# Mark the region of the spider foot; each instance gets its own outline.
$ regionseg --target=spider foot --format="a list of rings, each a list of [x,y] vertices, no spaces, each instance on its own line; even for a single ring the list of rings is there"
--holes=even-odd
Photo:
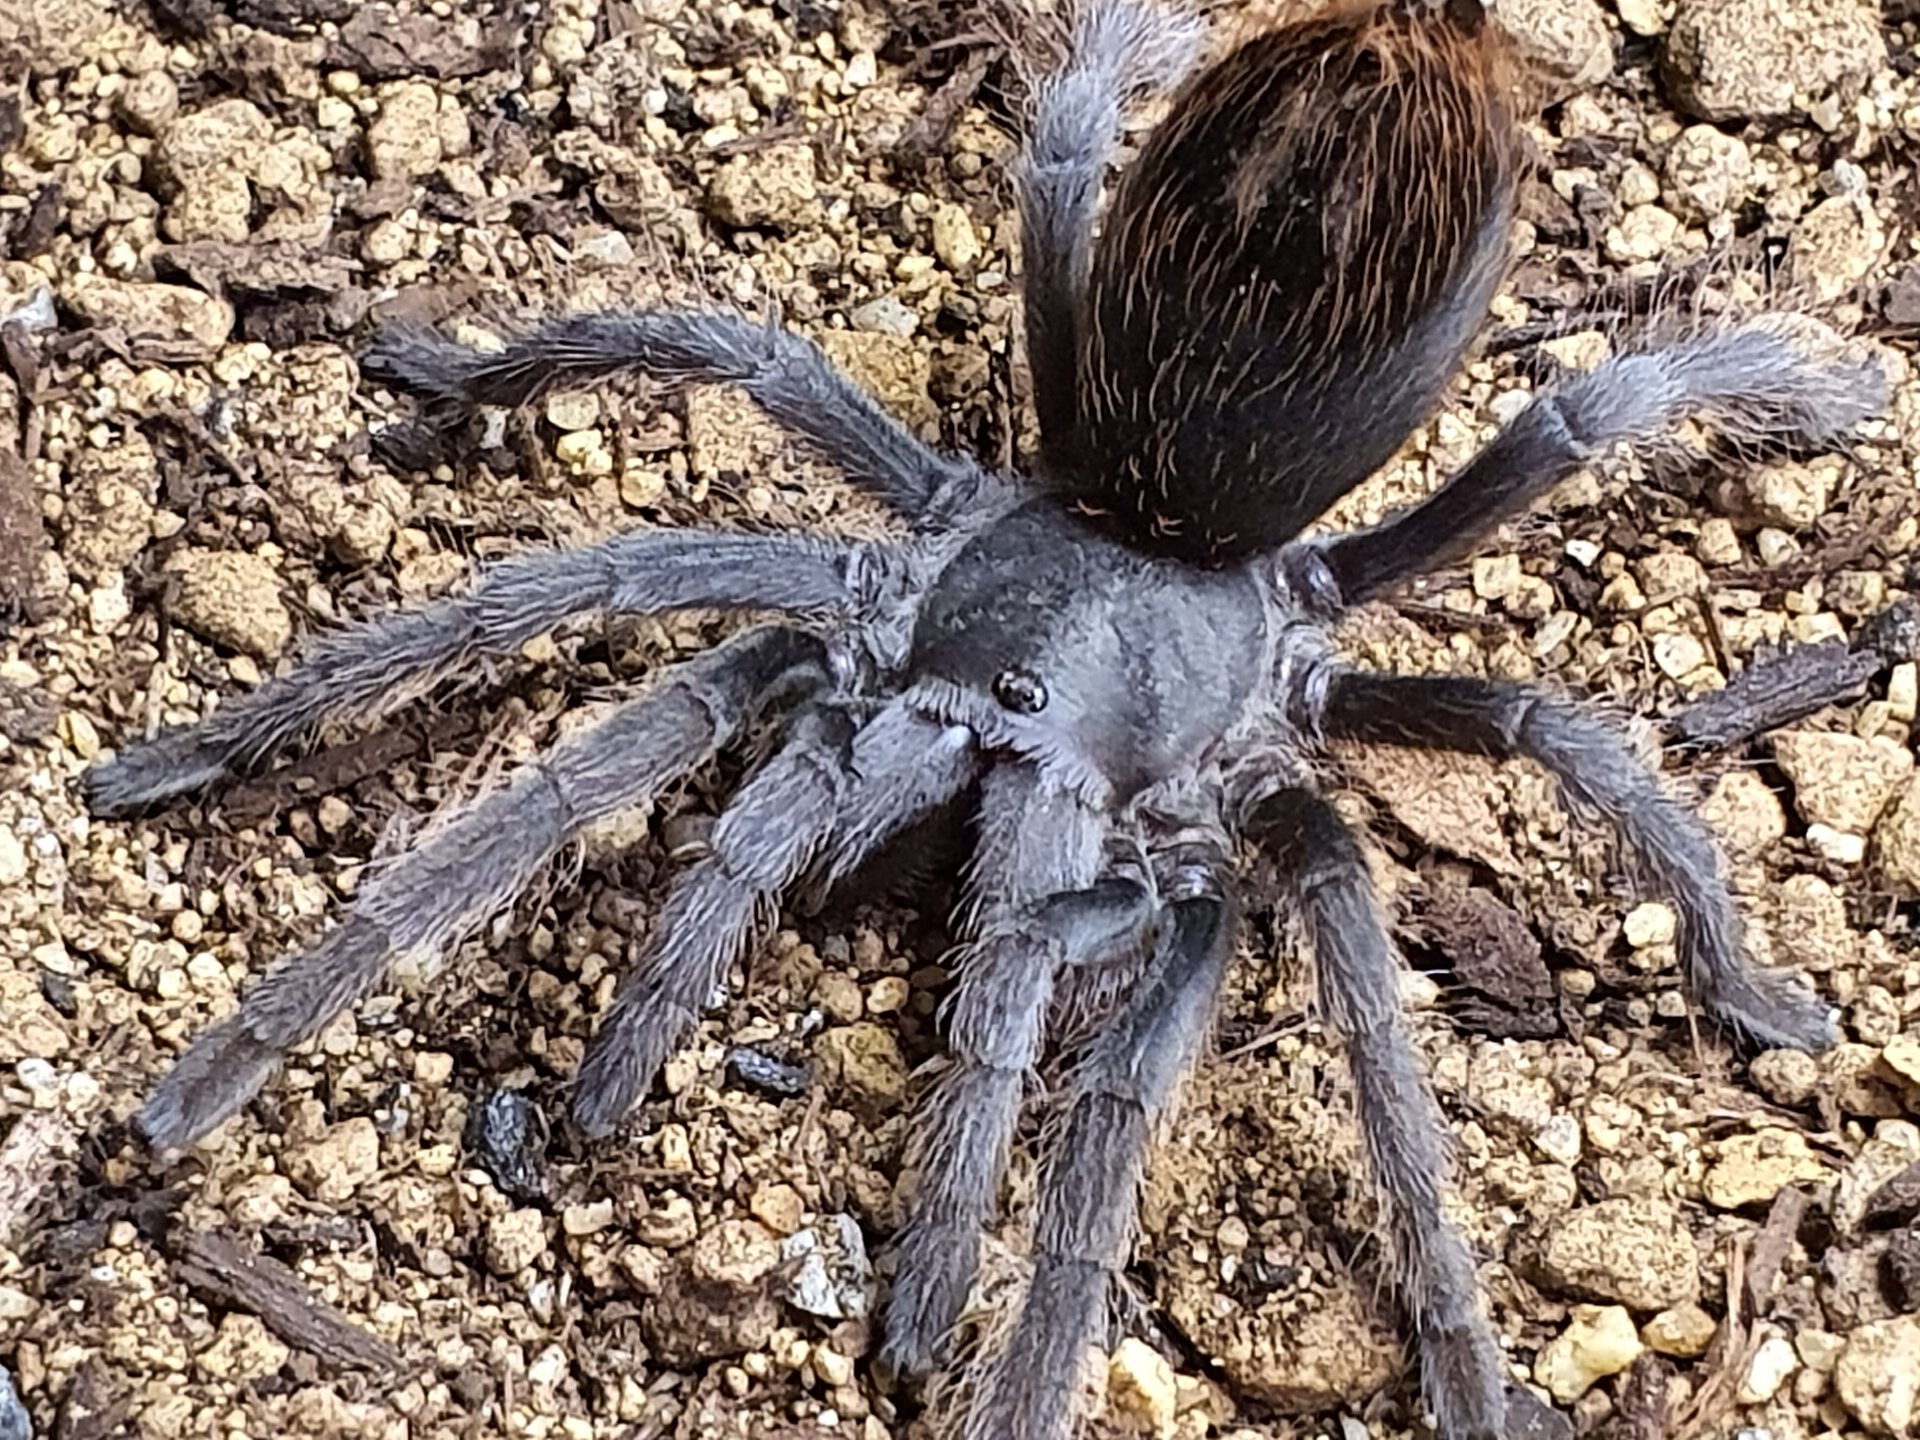
[[[135,1119],[135,1125],[153,1151],[164,1154],[187,1148],[235,1113],[256,1095],[282,1062],[283,1050],[255,1036],[238,1014],[218,1024],[197,1039],[154,1090]]]
[[[944,1338],[963,1304],[972,1266],[954,1260],[942,1264],[941,1255],[973,1259],[974,1237],[950,1234],[942,1239],[923,1234],[902,1236],[902,1246],[912,1252],[935,1251],[939,1254],[915,1254],[914,1260],[899,1267],[886,1311],[878,1365],[895,1382],[921,1380],[937,1371],[943,1360]]]
[[[457,412],[476,403],[470,386],[486,357],[471,348],[425,330],[409,327],[396,327],[380,332],[359,360],[362,375],[380,385],[421,400],[442,412]]]
[[[1787,1048],[1818,1052],[1828,1050],[1838,1041],[1837,1012],[1812,990],[1804,979],[1793,973],[1748,965],[1738,972],[1718,975],[1701,988],[1700,1001],[1709,1016],[1736,1029],[1745,1039],[1763,1048]]]
[[[203,746],[197,727],[133,746],[87,769],[80,783],[90,812],[97,817],[120,817],[138,814],[174,797],[212,785],[229,773],[221,757]]]
[[[1437,1434],[1444,1440],[1506,1440],[1509,1396],[1499,1350],[1484,1323],[1468,1323],[1421,1330],[1420,1345],[1424,1397],[1434,1413]]]
[[[651,1055],[636,1055],[629,1047],[598,1040],[589,1050],[575,1076],[572,1115],[583,1135],[590,1139],[602,1139],[614,1132],[646,1093],[658,1068]],[[697,1022],[697,1015],[688,1016],[683,1023]]]

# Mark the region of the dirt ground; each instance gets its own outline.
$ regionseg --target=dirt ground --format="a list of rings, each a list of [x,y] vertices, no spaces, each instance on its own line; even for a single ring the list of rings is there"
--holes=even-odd
[[[354,354],[374,323],[445,321],[476,337],[531,312],[697,295],[784,315],[928,436],[1005,463],[1027,439],[1007,170],[1023,83],[1003,44],[1005,12],[932,0],[566,0],[529,6],[473,0],[45,0],[0,8],[0,1371],[0,1436],[915,1436],[935,1427],[871,1372],[907,1113],[937,1041],[939,927],[897,908],[786,916],[620,1141],[585,1145],[563,1123],[566,1079],[672,868],[728,786],[709,776],[609,832],[459,949],[432,984],[397,985],[338,1023],[190,1159],[157,1167],[125,1122],[168,1058],[265,966],[316,935],[366,871],[429,818],[725,627],[712,617],[580,625],[371,730],[329,735],[295,766],[131,824],[89,820],[76,780],[100,754],[254,686],[316,629],[459,585],[480,561],[629,526],[709,523],[872,531],[877,518],[725,394],[571,393],[494,424],[477,457],[420,473],[382,432],[405,410],[357,381]],[[1437,483],[1542,383],[1625,342],[1651,311],[1747,304],[1769,281],[1878,354],[1894,399],[1847,455],[1728,455],[1703,436],[1657,463],[1615,455],[1459,568],[1353,620],[1342,643],[1372,664],[1534,678],[1652,721],[1670,785],[1707,805],[1762,957],[1807,968],[1844,1017],[1837,1051],[1740,1056],[1688,1018],[1666,910],[1637,892],[1533,770],[1355,754],[1342,804],[1371,829],[1378,875],[1412,962],[1405,998],[1458,1139],[1459,1206],[1514,1373],[1562,1408],[1537,1431],[1639,1439],[1916,1433],[1920,1382],[1920,787],[1911,746],[1920,629],[1902,609],[1920,547],[1913,469],[1920,395],[1904,355],[1920,324],[1917,10],[1898,0],[1504,0],[1544,78],[1512,280],[1448,407],[1337,518],[1360,522]],[[1420,1434],[1416,1385],[1394,1326],[1337,1043],[1304,1013],[1306,973],[1280,929],[1257,923],[1230,978],[1213,1058],[1156,1161],[1112,1356],[1087,1370],[1102,1430],[1187,1437]],[[1772,736],[1704,734],[1705,697],[1766,669],[1778,646],[1802,657],[1785,690],[1812,710]],[[1021,1236],[1011,1224],[991,1241],[974,1322],[1019,1283]]]

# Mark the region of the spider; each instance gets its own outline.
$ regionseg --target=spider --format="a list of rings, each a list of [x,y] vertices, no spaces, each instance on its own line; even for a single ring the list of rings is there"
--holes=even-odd
[[[423,332],[386,333],[363,358],[366,375],[415,398],[432,426],[624,371],[670,385],[733,384],[901,522],[883,541],[745,533],[631,533],[500,563],[462,594],[342,630],[202,723],[129,748],[88,774],[96,811],[130,813],[250,769],[324,724],[376,715],[584,613],[725,609],[777,616],[664,673],[599,724],[542,754],[365,881],[337,927],[266,977],[180,1057],[137,1117],[162,1154],[200,1139],[259,1090],[286,1054],[372,990],[398,959],[436,955],[512,898],[582,829],[635,806],[746,737],[775,736],[723,810],[704,855],[678,874],[584,1056],[572,1104],[587,1136],[612,1132],[688,1035],[773,906],[797,885],[829,889],[928,820],[952,813],[970,826],[971,858],[943,1017],[948,1056],[918,1115],[908,1163],[916,1177],[884,1323],[882,1365],[914,1377],[943,1367],[1042,1055],[1068,1033],[1031,1223],[1032,1278],[1005,1342],[980,1362],[962,1433],[1039,1440],[1070,1433],[1078,1368],[1136,1238],[1137,1185],[1153,1134],[1203,1050],[1244,907],[1254,898],[1290,906],[1312,950],[1321,1010],[1346,1043],[1359,1118],[1431,1413],[1446,1440],[1502,1435],[1511,1391],[1466,1242],[1446,1214],[1446,1127],[1396,1005],[1396,957],[1355,836],[1315,785],[1330,740],[1536,761],[1677,913],[1683,978],[1703,1010],[1753,1043],[1814,1049],[1832,1043],[1833,1014],[1796,976],[1750,962],[1710,836],[1605,722],[1545,690],[1473,678],[1372,673],[1339,660],[1329,634],[1340,615],[1472,550],[1494,527],[1621,442],[1660,444],[1683,420],[1704,419],[1736,442],[1835,443],[1883,402],[1879,370],[1776,316],[1721,323],[1549,387],[1431,496],[1367,529],[1303,539],[1306,526],[1393,456],[1464,361],[1503,272],[1519,168],[1508,45],[1475,0],[1364,0],[1257,34],[1207,61],[1197,20],[1135,0],[1092,0],[1077,14],[1066,58],[1037,88],[1018,178],[1027,342],[1041,441],[1029,475],[926,449],[796,335],[731,314],[676,310],[589,313],[539,323],[485,354]],[[1094,224],[1125,108],[1159,94],[1169,105]]]

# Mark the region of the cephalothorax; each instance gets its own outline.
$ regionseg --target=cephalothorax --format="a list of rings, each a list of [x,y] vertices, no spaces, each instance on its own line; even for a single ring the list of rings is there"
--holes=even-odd
[[[1395,962],[1355,839],[1311,783],[1323,741],[1381,742],[1538,761],[1676,911],[1685,980],[1708,1014],[1767,1045],[1826,1046],[1832,1018],[1800,980],[1749,962],[1706,829],[1663,791],[1614,731],[1566,701],[1521,685],[1363,672],[1336,661],[1324,632],[1344,609],[1470,550],[1493,526],[1620,441],[1656,442],[1689,417],[1738,439],[1834,440],[1879,408],[1879,373],[1765,317],[1703,330],[1666,348],[1619,356],[1544,393],[1432,497],[1368,530],[1306,542],[1301,530],[1399,447],[1460,364],[1500,275],[1517,169],[1505,46],[1474,0],[1374,0],[1253,38],[1187,79],[1203,39],[1193,21],[1143,5],[1092,0],[1080,14],[1068,63],[1039,87],[1019,178],[1028,341],[1043,446],[1031,476],[997,474],[922,447],[794,335],[715,312],[585,314],[545,324],[486,354],[418,334],[383,338],[364,368],[442,421],[623,370],[675,384],[732,383],[905,522],[892,540],[638,532],[500,564],[463,594],[342,631],[202,724],[132,748],[90,772],[96,809],[129,812],[254,766],[324,722],[374,715],[584,612],[727,608],[783,615],[677,667],[368,877],[344,919],[311,951],[275,969],[179,1060],[139,1117],[156,1147],[189,1144],[241,1107],[295,1046],[374,988],[397,958],[441,949],[517,894],[583,828],[637,804],[752,730],[778,735],[719,817],[707,852],[679,875],[585,1056],[574,1113],[590,1135],[616,1127],[740,958],[768,904],[796,885],[831,886],[932,816],[968,816],[973,852],[945,1022],[952,1060],[925,1099],[912,1158],[918,1177],[885,1321],[883,1360],[908,1373],[937,1368],[998,1202],[1004,1161],[1069,980],[1094,974],[1039,1184],[1031,1284],[1017,1323],[971,1387],[966,1435],[1045,1440],[1070,1428],[1074,1374],[1133,1241],[1137,1180],[1152,1128],[1200,1051],[1236,932],[1244,861],[1258,857],[1312,943],[1324,1013],[1348,1043],[1362,1132],[1382,1193],[1428,1402],[1448,1440],[1501,1435],[1509,1376],[1479,1302],[1471,1253],[1444,1213],[1444,1126],[1396,1009]],[[1171,111],[1120,181],[1095,239],[1094,217],[1124,103],[1171,90]]]

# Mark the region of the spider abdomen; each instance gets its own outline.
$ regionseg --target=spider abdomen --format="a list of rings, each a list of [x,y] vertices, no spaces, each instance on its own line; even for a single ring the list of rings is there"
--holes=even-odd
[[[1384,462],[1427,415],[1481,323],[1505,260],[1514,174],[1504,41],[1480,18],[1396,3],[1353,10],[1259,35],[1192,80],[1121,180],[1092,260],[1077,370],[1077,444],[1056,449],[1052,479],[1138,544],[1199,561],[1239,557],[1283,543]]]
[[[1258,585],[1244,568],[1204,569],[1149,556],[1110,539],[1048,499],[1030,503],[972,540],[948,566],[925,603],[913,636],[911,678],[955,687],[992,712],[995,732],[1013,737],[1014,747],[1091,766],[1122,797],[1196,764],[1239,719],[1260,676],[1267,647],[1267,624]]]

